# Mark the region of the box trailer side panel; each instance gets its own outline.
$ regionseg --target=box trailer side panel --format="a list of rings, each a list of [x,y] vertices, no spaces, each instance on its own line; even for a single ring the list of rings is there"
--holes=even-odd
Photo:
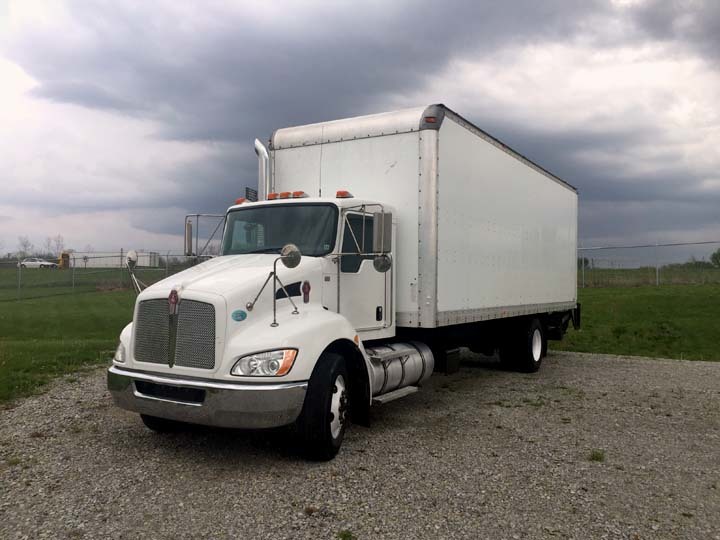
[[[416,314],[418,310],[417,297],[418,262],[418,193],[419,171],[418,147],[419,131],[403,133],[305,146],[275,149],[271,153],[273,188],[277,192],[301,190],[313,196],[333,197],[337,190],[348,190],[358,199],[380,200],[391,208],[398,223],[394,247],[397,311]],[[379,211],[374,207],[369,211]]]
[[[437,326],[575,308],[576,282],[577,193],[573,188],[549,175],[454,115],[447,114],[439,132],[438,193]]]

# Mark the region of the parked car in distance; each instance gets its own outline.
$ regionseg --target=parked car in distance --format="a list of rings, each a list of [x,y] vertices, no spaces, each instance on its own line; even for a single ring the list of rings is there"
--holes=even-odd
[[[38,258],[27,258],[17,263],[18,267],[25,268],[58,268],[58,263]]]

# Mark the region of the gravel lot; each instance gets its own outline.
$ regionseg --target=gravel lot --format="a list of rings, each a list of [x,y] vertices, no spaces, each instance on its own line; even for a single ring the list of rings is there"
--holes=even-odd
[[[551,353],[539,374],[527,375],[499,371],[494,363],[466,353],[461,372],[452,376],[436,375],[420,393],[374,410],[372,428],[353,426],[338,457],[330,463],[307,463],[296,457],[285,433],[198,429],[187,433],[161,436],[146,430],[137,416],[116,409],[105,390],[104,370],[57,383],[44,395],[24,400],[0,410],[0,538],[583,538],[720,538],[720,364],[559,353]]]

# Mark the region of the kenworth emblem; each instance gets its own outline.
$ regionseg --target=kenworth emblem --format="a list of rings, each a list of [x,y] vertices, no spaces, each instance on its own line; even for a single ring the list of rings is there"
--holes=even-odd
[[[176,289],[173,289],[170,293],[168,299],[169,311],[170,315],[177,315],[178,310],[179,306],[179,299],[178,294]]]
[[[173,367],[175,362],[176,342],[178,323],[178,316],[180,300],[176,289],[173,289],[170,293],[168,298],[169,318],[168,349],[168,361],[169,367]]]

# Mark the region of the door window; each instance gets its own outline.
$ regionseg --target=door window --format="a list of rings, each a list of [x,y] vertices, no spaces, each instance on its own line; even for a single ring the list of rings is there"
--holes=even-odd
[[[372,216],[357,214],[347,214],[344,225],[342,248],[342,253],[347,255],[342,255],[341,260],[341,271],[349,273],[358,273],[363,260],[373,258],[372,252],[373,234],[373,220]]]

